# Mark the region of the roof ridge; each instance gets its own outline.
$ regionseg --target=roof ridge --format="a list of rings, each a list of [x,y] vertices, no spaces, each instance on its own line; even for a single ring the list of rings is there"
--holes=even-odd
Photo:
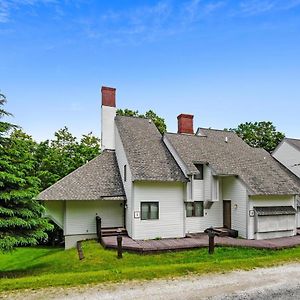
[[[284,139],[286,140],[290,140],[299,141],[300,143],[300,138],[289,138],[285,137]]]

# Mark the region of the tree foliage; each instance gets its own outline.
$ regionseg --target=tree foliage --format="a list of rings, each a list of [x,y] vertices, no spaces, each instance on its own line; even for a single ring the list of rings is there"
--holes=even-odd
[[[1,132],[0,149],[0,251],[8,251],[19,245],[35,245],[42,239],[47,238],[46,230],[50,230],[52,226],[42,216],[44,209],[34,198],[38,192],[39,180],[34,174],[34,159],[35,143],[30,136],[18,129],[14,129],[9,135],[9,131],[16,126],[9,123],[0,121]],[[1,108],[1,117],[11,115]],[[6,99],[2,96],[0,104],[2,107],[5,103]]]
[[[43,218],[44,210],[43,206],[37,201],[33,199],[40,191],[46,188],[96,156],[100,153],[100,140],[90,133],[85,135],[78,141],[69,131],[67,126],[55,132],[53,141],[48,140],[38,143],[16,126],[3,120],[4,118],[12,115],[3,108],[6,102],[6,97],[0,93],[0,251],[8,251],[17,246],[24,245],[34,245],[47,238],[47,233],[53,226],[49,224],[47,219]]]
[[[40,191],[50,186],[60,179],[100,154],[100,140],[91,133],[82,136],[81,140],[78,142],[77,138],[70,133],[67,127],[65,127],[54,133],[55,137],[52,141],[47,140],[42,142],[37,145],[37,149],[35,153],[36,169],[36,175],[40,180],[41,182]]]
[[[165,121],[162,117],[158,116],[154,111],[150,110],[148,111],[144,114],[140,114],[138,113],[140,112],[128,109],[121,110],[123,109],[118,109],[117,111],[117,115],[125,116],[138,117],[144,118],[151,119],[156,126],[157,128],[160,132],[162,134],[166,132],[167,128]]]
[[[248,144],[253,147],[258,148],[264,148],[266,151],[271,152],[273,151],[284,137],[284,133],[277,131],[275,127],[272,122],[268,121],[264,121],[260,122],[248,122],[240,124],[237,128],[231,129],[229,130],[236,132],[238,136],[239,136]]]

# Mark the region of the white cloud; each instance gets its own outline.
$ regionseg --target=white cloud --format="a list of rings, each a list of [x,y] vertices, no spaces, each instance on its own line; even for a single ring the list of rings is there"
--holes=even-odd
[[[300,0],[244,0],[240,2],[239,9],[239,13],[247,15],[256,15],[270,12],[275,11],[279,11],[292,9],[297,7],[300,6]]]
[[[59,4],[58,0],[0,0],[0,23],[6,23],[10,21],[12,17],[13,12],[16,10],[20,9],[24,6],[32,6],[42,4],[46,5],[49,4]]]

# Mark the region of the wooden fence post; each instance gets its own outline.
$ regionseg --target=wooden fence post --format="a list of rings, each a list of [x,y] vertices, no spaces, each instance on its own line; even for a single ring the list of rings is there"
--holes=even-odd
[[[213,230],[208,230],[209,244],[209,254],[213,254],[214,253],[215,243],[214,244],[215,232],[214,234]]]
[[[81,241],[77,241],[77,248],[79,259],[80,260],[84,259],[84,256],[81,244]]]
[[[117,256],[120,260],[122,257],[122,236],[119,234],[117,237],[117,252],[118,254]]]
[[[102,227],[101,222],[101,218],[102,217],[96,216],[96,231],[98,239],[98,242],[101,243],[102,239],[102,232],[101,225]]]

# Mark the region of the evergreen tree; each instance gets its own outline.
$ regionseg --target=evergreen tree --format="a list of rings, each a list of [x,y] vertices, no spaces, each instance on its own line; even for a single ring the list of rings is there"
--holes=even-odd
[[[17,246],[26,245],[35,245],[42,239],[47,238],[46,230],[50,230],[52,227],[47,220],[41,217],[44,211],[43,206],[33,199],[36,195],[38,191],[39,179],[34,176],[34,153],[36,145],[32,138],[18,129],[11,131],[15,126],[7,122],[1,120],[5,116],[11,115],[2,108],[6,101],[5,97],[1,94],[0,102],[0,203],[0,251],[8,251]]]

